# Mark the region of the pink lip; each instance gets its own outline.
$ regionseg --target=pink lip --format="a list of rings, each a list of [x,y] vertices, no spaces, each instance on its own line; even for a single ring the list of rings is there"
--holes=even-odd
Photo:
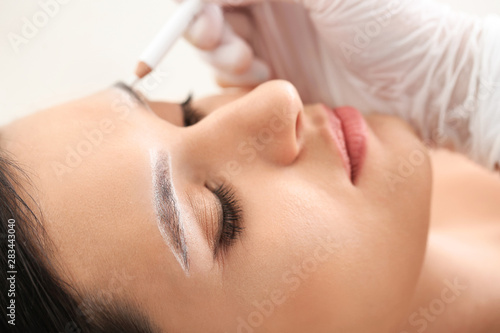
[[[336,144],[339,150],[343,163],[345,169],[352,182],[355,183],[362,168],[366,153],[367,129],[366,123],[360,112],[354,108],[350,107],[340,107],[333,110],[325,106],[330,123],[330,127],[332,134],[333,140]]]

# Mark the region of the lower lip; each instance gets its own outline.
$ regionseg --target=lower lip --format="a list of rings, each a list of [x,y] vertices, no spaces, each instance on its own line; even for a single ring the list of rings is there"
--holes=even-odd
[[[341,107],[332,110],[328,108],[328,113],[335,137],[343,158],[345,167],[352,182],[355,183],[360,173],[366,155],[367,127],[366,123],[360,112],[354,108],[350,107]],[[339,130],[339,122],[340,120],[341,132]]]

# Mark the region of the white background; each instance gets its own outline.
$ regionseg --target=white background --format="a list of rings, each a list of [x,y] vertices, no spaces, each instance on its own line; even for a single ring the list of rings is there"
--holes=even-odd
[[[33,16],[42,11],[40,3],[46,3],[56,0],[1,0],[0,8],[0,124],[47,106],[84,95],[106,87],[121,79],[127,79],[134,70],[137,58],[177,5],[172,0],[64,0],[65,4],[61,4],[57,13],[24,44],[20,44],[17,51],[13,48],[9,40],[10,32],[22,36],[23,17],[33,22]],[[182,39],[167,56],[159,67],[161,84],[147,93],[150,98],[180,101],[191,91],[200,96],[217,92],[218,88],[213,81],[210,69],[198,58],[196,52]],[[483,16],[492,13],[500,14],[500,0],[438,0],[449,4],[454,8]]]

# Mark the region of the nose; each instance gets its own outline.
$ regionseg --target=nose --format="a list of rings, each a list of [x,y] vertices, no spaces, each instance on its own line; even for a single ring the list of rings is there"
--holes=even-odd
[[[259,159],[272,164],[284,166],[291,164],[297,157],[300,151],[300,118],[303,111],[303,104],[296,89],[291,83],[281,80],[276,80],[262,84],[243,97],[224,106],[207,118],[201,133],[205,132],[205,137],[200,139],[211,145],[209,152],[219,152],[219,157],[245,163],[249,163]],[[212,133],[209,137],[207,133]]]

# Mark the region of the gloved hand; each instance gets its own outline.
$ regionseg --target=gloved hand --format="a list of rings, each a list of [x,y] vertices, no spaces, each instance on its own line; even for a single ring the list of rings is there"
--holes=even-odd
[[[479,19],[452,11],[446,6],[427,0],[330,0],[300,0],[278,1],[248,0],[207,0],[217,4],[239,4],[224,8],[224,13],[218,6],[209,6],[187,33],[187,37],[194,45],[203,50],[204,56],[217,70],[218,82],[224,86],[252,86],[270,78],[286,79],[294,84],[305,102],[323,102],[332,106],[351,105],[366,113],[374,111],[400,116],[408,121],[426,141],[435,146],[452,147],[488,167],[493,168],[500,160],[500,62],[493,59],[500,59],[500,24],[498,18]]]

